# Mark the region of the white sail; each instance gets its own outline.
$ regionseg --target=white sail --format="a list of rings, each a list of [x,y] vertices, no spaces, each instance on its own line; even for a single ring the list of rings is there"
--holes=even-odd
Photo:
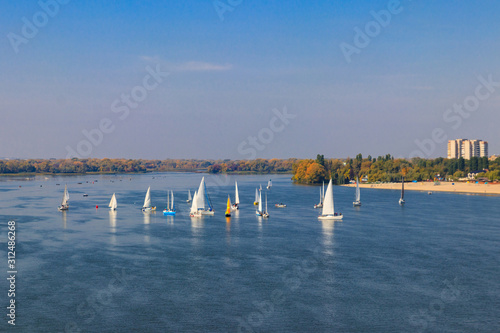
[[[265,201],[265,210],[266,214],[268,211],[268,205],[267,198],[267,194],[266,192]]]
[[[189,189],[188,191],[188,200],[191,201],[192,199],[191,193]]]
[[[321,203],[322,202],[324,202],[325,192],[325,184],[323,180],[322,193]]]
[[[205,184],[204,177],[203,177],[200,184],[196,197],[197,201],[197,208],[200,209],[205,209]]]
[[[171,209],[173,210],[175,209],[174,200],[174,194],[172,190],[171,193]]]
[[[170,193],[171,192],[167,191],[167,210],[170,210]]]
[[[259,193],[258,189],[256,187],[255,198],[255,202],[258,202],[259,201],[259,197],[258,193]]]
[[[151,207],[151,201],[150,192],[150,188],[149,186],[146,194],[145,199],[143,206],[143,208],[147,208]]]
[[[259,200],[258,211],[262,213],[263,209],[262,200],[262,192],[260,192],[259,196]]]
[[[334,213],[334,206],[333,189],[332,180],[330,179],[325,196],[323,204],[322,213],[322,215],[333,215]]]
[[[65,188],[62,201],[61,204],[62,207],[64,207],[68,205],[69,197],[69,193],[67,189],[67,185],[65,185]]]
[[[191,207],[190,214],[195,214],[198,212],[198,208],[197,201],[198,203],[197,196],[197,192],[195,191],[193,198]]]
[[[356,181],[356,188],[355,197],[355,201],[358,202],[360,201],[360,193],[359,182],[359,178],[357,178]]]
[[[272,180],[269,180],[268,182],[267,189],[270,189],[272,186]]]
[[[109,208],[112,208],[110,209],[115,210],[117,207],[117,202],[115,194],[115,192],[112,196],[112,197],[109,204]]]
[[[239,196],[238,185],[236,181],[235,183],[235,202],[233,202],[237,205],[238,205],[240,201],[239,200]]]
[[[321,186],[319,190],[320,194],[320,200],[318,205],[321,205],[323,202],[323,198],[324,200],[323,195],[323,193],[321,188]]]

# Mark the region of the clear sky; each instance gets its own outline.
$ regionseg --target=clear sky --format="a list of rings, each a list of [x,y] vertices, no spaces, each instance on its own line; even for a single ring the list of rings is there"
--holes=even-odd
[[[491,154],[500,152],[500,42],[500,2],[496,1],[353,1],[327,0],[265,1],[256,0],[142,1],[1,1],[0,22],[0,157],[33,158],[68,157],[157,158],[314,158],[318,152],[328,157],[353,157],[357,154],[436,157],[446,155],[446,139],[463,138],[488,140]]]

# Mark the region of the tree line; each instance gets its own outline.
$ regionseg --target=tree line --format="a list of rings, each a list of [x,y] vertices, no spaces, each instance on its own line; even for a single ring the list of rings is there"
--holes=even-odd
[[[480,158],[474,157],[469,160],[459,159],[448,159],[442,158],[430,159],[414,158],[410,160],[402,159],[396,159],[390,154],[373,158],[369,155],[366,159],[359,153],[355,158],[339,159],[325,159],[323,155],[317,155],[316,160],[310,159],[301,160],[294,164],[292,171],[293,175],[292,179],[298,183],[313,184],[320,183],[326,180],[332,179],[333,183],[339,185],[348,183],[357,177],[361,178],[366,177],[369,182],[398,182],[404,175],[406,181],[423,181],[441,179],[449,179],[456,180],[466,177],[470,172],[484,170],[488,171],[477,175],[492,180],[500,180],[500,158],[490,162],[486,157]]]
[[[313,184],[332,179],[335,184],[346,184],[357,177],[361,178],[366,177],[369,182],[391,182],[400,181],[403,174],[408,181],[422,181],[438,179],[451,179],[456,180],[467,176],[469,172],[486,169],[478,176],[494,180],[500,179],[500,158],[490,162],[487,158],[473,158],[469,160],[440,158],[432,159],[415,158],[411,160],[401,159],[396,159],[389,154],[373,158],[369,155],[366,159],[359,153],[355,158],[339,159],[325,159],[324,155],[317,155],[317,159],[266,159],[244,160],[207,160],[185,159],[152,160],[136,159],[76,159],[54,159],[0,160],[0,174],[75,174],[98,173],[132,173],[182,171],[218,173],[292,173],[294,182]]]
[[[263,159],[234,161],[228,160],[206,160],[184,159],[150,160],[136,159],[97,159],[93,158],[85,159],[54,159],[0,160],[0,174],[35,174],[39,173],[48,174],[74,174],[97,173],[132,173],[155,172],[180,171],[195,171],[215,173],[239,172],[260,173],[288,173],[292,171],[292,166],[296,159],[289,159],[285,160],[277,159]]]

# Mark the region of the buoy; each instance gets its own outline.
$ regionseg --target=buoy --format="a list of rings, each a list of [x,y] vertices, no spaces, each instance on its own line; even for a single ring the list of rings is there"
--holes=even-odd
[[[98,209],[98,205],[96,205],[96,209]]]

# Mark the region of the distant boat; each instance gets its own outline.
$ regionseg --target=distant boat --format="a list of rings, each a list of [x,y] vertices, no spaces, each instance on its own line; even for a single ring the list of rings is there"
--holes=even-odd
[[[64,211],[69,209],[69,193],[67,189],[67,185],[65,185],[65,187],[61,204],[58,208],[59,211]]]
[[[333,190],[332,180],[330,179],[329,185],[328,185],[324,200],[322,211],[322,213],[318,218],[318,219],[323,220],[341,220],[344,216],[340,213],[335,213],[334,207],[334,203]]]
[[[275,204],[275,207],[279,208],[283,208],[287,207],[287,205],[282,203],[278,203],[280,204]]]
[[[323,180],[323,184],[322,189],[320,186],[320,200],[318,204],[314,205],[314,208],[321,208],[323,207],[324,195],[325,194],[324,189],[324,182]]]
[[[83,193],[83,197],[88,197],[88,194],[85,193],[84,195]]]
[[[238,185],[236,181],[235,184],[235,201],[231,208],[233,210],[238,210],[239,208],[239,196]]]
[[[268,190],[271,189],[272,185],[272,180],[269,180],[268,183],[267,188]]]
[[[201,217],[202,215],[200,211],[198,209],[198,204],[197,206],[198,201],[197,197],[198,195],[196,190],[192,199],[192,203],[190,211],[190,217]]]
[[[173,191],[170,191],[170,194],[167,190],[167,208],[163,210],[163,214],[166,216],[175,216],[176,214],[175,206],[174,201],[174,196]],[[171,197],[170,195],[171,193]]]
[[[265,209],[262,214],[262,217],[265,218],[269,218],[267,197],[267,193],[266,192],[265,201]]]
[[[227,206],[225,214],[226,217],[230,217],[231,215],[231,204],[230,197],[228,194],[227,205]]]
[[[112,197],[108,206],[109,206],[110,210],[116,210],[117,206],[117,202],[115,194],[115,192],[112,196]]]
[[[356,181],[356,186],[355,197],[355,201],[353,202],[353,206],[361,206],[360,196],[359,179],[357,176]]]
[[[186,201],[187,203],[191,203],[192,199],[191,193],[189,189],[188,191],[188,199]]]
[[[145,199],[142,210],[144,212],[154,211],[156,210],[156,206],[152,207],[151,204],[151,197],[150,192],[150,188],[149,186],[146,194]]]
[[[399,200],[399,203],[401,206],[405,204],[404,195],[404,177],[402,177],[402,182],[401,197]]]
[[[256,187],[255,196],[255,198],[254,205],[258,205],[259,203],[259,191]]]
[[[203,215],[214,215],[214,211],[210,198],[206,189],[206,185],[203,177],[200,183],[199,189],[198,189],[196,197],[197,201],[197,208],[201,213]]]
[[[259,192],[258,209],[256,211],[256,215],[261,216],[263,215],[262,197],[262,191]]]

